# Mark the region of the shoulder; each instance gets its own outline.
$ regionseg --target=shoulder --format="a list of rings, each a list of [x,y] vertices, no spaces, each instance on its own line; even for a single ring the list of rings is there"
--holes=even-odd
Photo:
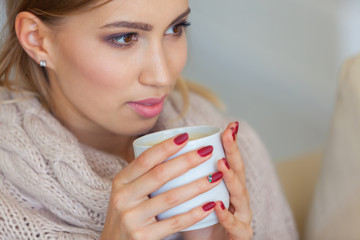
[[[8,91],[8,89],[4,87],[0,87],[0,103],[4,101],[6,101],[10,99],[11,99],[11,95],[10,97],[11,94],[9,89]]]
[[[239,121],[239,128],[237,141],[240,152],[245,165],[247,182],[247,186],[250,196],[251,205],[254,213],[253,226],[256,226],[257,234],[260,238],[274,235],[274,239],[279,236],[279,238],[294,239],[296,234],[293,219],[288,205],[283,195],[270,157],[264,145],[256,132],[247,122],[242,119],[232,117],[220,111],[209,101],[203,97],[192,92],[189,97],[189,108],[185,116],[177,121],[173,124],[164,125],[163,128],[170,128],[195,125],[212,125],[225,129],[230,122],[235,121]],[[182,99],[180,93],[175,93],[169,100],[169,106],[176,110],[172,110],[172,114],[180,114],[182,107]]]
[[[189,107],[185,115],[175,121],[167,121],[172,124],[165,124],[164,128],[169,128],[185,126],[204,125],[211,125],[219,127],[225,129],[230,122],[237,121],[239,122],[239,144],[249,150],[250,146],[255,149],[264,149],[263,145],[255,130],[244,120],[240,118],[236,118],[220,110],[208,100],[202,96],[196,93],[190,92],[189,97]],[[180,93],[175,91],[170,97],[167,108],[163,110],[167,111],[163,114],[167,116],[167,119],[173,119],[180,114],[184,104]],[[168,116],[172,114],[172,118]],[[265,150],[263,153],[265,154]]]
[[[230,114],[224,112],[220,110],[216,107],[209,101],[201,96],[197,94],[192,93],[190,96],[190,104],[188,114],[187,112],[186,118],[193,118],[192,120],[198,124],[205,123],[215,125],[224,129],[225,129],[230,122],[237,121],[239,122],[239,133],[243,136],[243,140],[247,139],[252,142],[257,144],[261,142],[256,132],[251,125],[247,123],[244,119],[238,117],[234,117]]]
[[[213,105],[210,101],[198,94],[190,92],[189,97],[189,106],[185,116],[179,117],[183,108],[184,103],[181,94],[175,90],[169,98],[164,107],[164,109],[157,124],[152,131],[156,131],[164,129],[174,128],[186,126],[207,125],[217,126],[224,130],[230,122],[237,121],[239,122],[239,132],[238,143],[246,155],[251,158],[259,155],[268,157],[267,152],[256,132],[247,122],[242,119],[233,117],[223,112]],[[265,159],[260,157],[259,159]]]
[[[36,94],[32,92],[24,90],[19,91],[13,90],[11,90],[5,87],[1,86],[0,87],[0,106],[2,105],[6,105],[10,103],[13,103],[17,105],[21,105],[22,103],[26,101],[28,105],[30,102],[31,104],[32,105],[41,106],[41,105],[37,99]]]
[[[225,129],[230,122],[235,121],[239,121],[239,128],[237,138],[238,146],[245,166],[247,187],[250,195],[251,206],[254,214],[253,226],[260,238],[265,237],[272,239],[271,236],[275,239],[296,239],[296,231],[294,221],[288,204],[283,194],[272,162],[269,154],[265,146],[253,127],[244,120],[240,118],[234,118],[220,111],[208,101],[199,95],[191,94],[190,99],[190,105],[189,110],[185,118],[191,119],[192,123],[201,124],[208,124],[217,126]]]

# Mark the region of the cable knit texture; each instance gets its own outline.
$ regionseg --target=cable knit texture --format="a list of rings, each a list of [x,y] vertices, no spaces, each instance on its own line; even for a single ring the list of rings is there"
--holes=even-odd
[[[104,223],[111,187],[112,177],[128,164],[123,159],[94,149],[82,144],[48,112],[44,110],[39,102],[31,96],[24,100],[10,103],[5,101],[23,97],[0,88],[0,102],[5,102],[0,105],[0,239],[77,239],[99,239]],[[283,239],[288,240],[297,239],[297,233],[291,212],[280,188],[273,167],[266,151],[256,134],[246,123],[240,121],[238,143],[245,163],[247,179],[247,185],[251,199],[251,206],[254,214],[252,225],[255,232],[253,239]],[[185,117],[174,121],[174,117],[178,116],[181,109],[181,98],[178,93],[174,93],[165,104],[164,109],[153,131],[183,126],[200,125],[213,125],[225,128],[231,119],[225,117],[221,114],[209,103],[198,95],[191,94],[190,108]],[[165,239],[181,239],[181,234],[175,234]]]

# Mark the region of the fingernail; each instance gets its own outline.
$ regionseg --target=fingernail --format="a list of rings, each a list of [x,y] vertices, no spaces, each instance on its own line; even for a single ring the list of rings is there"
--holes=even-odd
[[[230,167],[226,158],[224,158],[222,159],[227,168],[230,169]]]
[[[174,141],[176,145],[180,145],[186,141],[187,139],[188,141],[189,135],[186,133],[184,133],[180,135],[175,138]]]
[[[219,171],[220,172],[217,172],[213,174],[208,176],[207,178],[209,182],[209,183],[213,183],[218,181],[222,178],[223,174],[223,173]]]
[[[206,204],[202,206],[202,207],[204,211],[208,211],[214,208],[216,204],[214,203],[216,202],[210,202]]]
[[[213,147],[211,146],[207,146],[205,147],[204,147],[200,149],[197,151],[200,156],[203,157],[204,157],[212,153],[213,149]]]
[[[221,207],[224,211],[225,209],[225,204],[224,206],[223,202],[221,202]]]
[[[233,140],[235,141],[237,133],[238,133],[239,126],[239,122],[237,121],[236,120],[235,124],[236,125],[230,128],[232,131]]]

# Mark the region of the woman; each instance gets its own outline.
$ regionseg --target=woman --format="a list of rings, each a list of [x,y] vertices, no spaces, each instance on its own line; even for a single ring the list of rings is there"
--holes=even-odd
[[[186,61],[186,42],[185,29],[190,11],[187,0],[171,0],[145,1],[141,0],[83,1],[9,1],[7,2],[8,16],[8,35],[3,45],[0,60],[1,85],[0,126],[1,135],[0,172],[1,179],[0,198],[0,236],[10,239],[161,239],[251,239],[296,239],[296,232],[291,214],[278,185],[273,169],[266,153],[257,137],[245,123],[231,122],[225,118],[206,100],[200,96],[186,91],[186,84],[178,78]],[[226,210],[221,202],[210,202],[178,216],[157,222],[156,215],[216,186],[220,182],[210,183],[204,178],[148,200],[149,193],[179,175],[207,160],[212,154],[206,147],[184,155],[165,163],[161,163],[186,145],[188,135],[181,135],[160,143],[134,160],[131,143],[137,136],[153,131],[180,126],[210,124],[226,128],[222,137],[227,160],[219,160],[218,169],[231,195],[231,206]],[[201,220],[213,211],[218,215],[219,223],[211,227],[181,234],[177,232]],[[180,91],[173,91],[176,82]]]

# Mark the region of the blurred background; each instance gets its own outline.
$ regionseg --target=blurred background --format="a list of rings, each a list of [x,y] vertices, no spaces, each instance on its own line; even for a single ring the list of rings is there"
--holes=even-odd
[[[274,161],[283,161],[307,154],[321,151],[325,142],[335,99],[338,75],[343,60],[360,51],[360,0],[229,0],[219,1],[197,0],[190,2],[192,12],[190,20],[192,24],[189,31],[190,56],[183,76],[204,84],[214,90],[227,105],[229,114],[243,119],[252,125],[265,143]]]
[[[337,83],[341,66],[345,59],[360,52],[360,0],[225,0],[221,1],[207,0],[189,0],[192,11],[190,19],[192,25],[189,30],[189,60],[183,74],[186,78],[202,83],[217,93],[226,105],[228,114],[245,120],[255,129],[265,144],[274,162],[279,178],[294,214],[301,235],[302,237],[318,172],[321,167],[322,153],[325,146],[336,97]],[[5,14],[1,11],[0,22],[4,22]],[[4,0],[0,0],[0,9],[4,10]]]
[[[285,194],[293,211],[301,239],[303,239],[318,175],[321,170],[321,164],[336,99],[338,79],[343,62],[348,58],[360,52],[360,0],[225,0],[221,1],[205,0],[190,1],[192,12],[190,19],[192,25],[189,30],[189,58],[187,66],[183,73],[185,77],[203,84],[214,90],[227,106],[227,113],[247,121],[255,129],[266,146],[272,158]]]

